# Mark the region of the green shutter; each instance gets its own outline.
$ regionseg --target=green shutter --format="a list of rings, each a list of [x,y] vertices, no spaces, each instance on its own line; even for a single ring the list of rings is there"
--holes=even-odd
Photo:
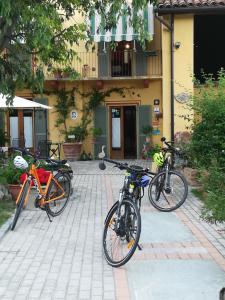
[[[42,109],[35,109],[34,114],[34,124],[35,136],[35,149],[38,149],[38,145],[40,145],[40,142],[43,141],[47,141],[48,139],[48,110]],[[36,98],[38,99],[33,99],[37,102],[46,105],[48,105],[48,99],[44,98]],[[41,153],[42,156],[45,156],[45,153]]]
[[[4,121],[4,112],[2,111],[0,111],[0,130],[3,130],[4,132],[4,124],[5,126]]]
[[[137,108],[138,118],[138,155],[139,159],[141,156],[141,152],[143,148],[143,144],[145,143],[145,136],[141,131],[143,126],[150,125],[152,124],[152,109],[150,105],[142,105]]]
[[[104,145],[106,146],[104,150],[106,154],[106,156],[108,156],[107,141],[107,130],[108,132],[107,125],[107,111],[105,106],[100,106],[96,108],[94,114],[94,127],[103,129],[102,130],[102,134],[99,138],[98,136],[96,142],[98,143],[94,144],[94,158],[98,158],[98,154],[101,152],[103,144]]]

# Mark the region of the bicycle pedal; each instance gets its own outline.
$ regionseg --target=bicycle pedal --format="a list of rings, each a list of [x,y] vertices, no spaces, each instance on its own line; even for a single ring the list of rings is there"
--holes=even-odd
[[[138,246],[137,244],[138,250],[142,251],[143,249],[143,245],[142,244],[138,244]]]

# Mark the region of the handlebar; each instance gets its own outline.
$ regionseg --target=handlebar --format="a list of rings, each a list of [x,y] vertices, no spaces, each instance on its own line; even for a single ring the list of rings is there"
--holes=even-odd
[[[25,155],[31,156],[31,157],[35,159],[37,158],[34,154],[29,151],[29,149],[17,147],[12,147],[8,149],[11,151],[15,151],[20,152],[22,156]]]
[[[173,152],[178,155],[182,155],[182,154],[181,150],[171,145],[172,142],[170,142],[166,141],[166,138],[164,137],[162,137],[161,140],[167,147],[168,148],[162,148],[163,151],[168,152],[170,151]]]
[[[115,165],[115,167],[119,168],[121,170],[128,170],[132,172],[142,173],[143,174],[148,175],[152,175],[156,174],[148,170],[148,168],[146,169],[141,168],[143,167],[135,166],[130,166],[126,163],[121,163],[117,161],[112,160],[107,158],[103,158],[102,160],[103,161],[99,163],[99,168],[103,170],[105,169],[104,161],[111,163]]]

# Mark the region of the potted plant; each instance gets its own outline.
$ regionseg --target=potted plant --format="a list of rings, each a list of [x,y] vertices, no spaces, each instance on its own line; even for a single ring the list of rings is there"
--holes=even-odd
[[[93,144],[96,143],[97,137],[101,136],[102,134],[102,129],[99,127],[95,127],[91,128],[91,130],[93,138],[92,140]]]
[[[81,152],[82,143],[87,135],[87,131],[85,126],[83,126],[85,125],[81,123],[77,125],[69,128],[68,132],[67,130],[66,142],[62,145],[65,156],[68,160],[72,161],[77,160],[80,158]]]
[[[54,67],[56,68],[52,68],[52,72],[55,78],[57,79],[62,78],[62,68],[58,67]]]
[[[13,158],[8,159],[8,163],[7,167],[3,167],[3,165],[0,169],[0,184],[6,185],[14,200],[16,200],[16,199],[21,187],[20,182],[20,177],[23,172],[24,171],[15,168],[13,164]]]
[[[69,66],[65,67],[62,71],[62,76],[63,78],[76,79],[80,78],[80,74],[74,69]]]
[[[147,126],[143,126],[141,131],[146,137],[146,142],[149,143],[150,143],[151,139],[151,138],[153,127],[149,125],[145,125]]]

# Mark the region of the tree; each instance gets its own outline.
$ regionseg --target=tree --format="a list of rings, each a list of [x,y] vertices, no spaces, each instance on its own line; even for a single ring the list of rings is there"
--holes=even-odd
[[[60,63],[70,61],[76,55],[73,46],[84,40],[87,44],[91,42],[91,36],[86,22],[78,22],[78,13],[87,18],[97,10],[102,16],[102,22],[100,26],[109,29],[115,26],[120,15],[123,14],[130,16],[130,21],[133,25],[135,29],[140,35],[141,42],[148,38],[145,28],[144,19],[136,13],[133,13],[131,8],[133,5],[133,11],[136,12],[146,6],[148,1],[144,0],[133,0],[132,3],[125,5],[125,0],[114,0],[113,2],[108,0],[95,0],[91,1],[81,0],[8,0],[0,2],[0,93],[7,94],[13,96],[17,87],[21,87],[25,85],[40,88],[43,81],[43,67],[56,62]],[[31,67],[31,59],[34,55],[38,58],[37,67],[35,75]],[[64,23],[73,17],[74,23],[66,26]]]

